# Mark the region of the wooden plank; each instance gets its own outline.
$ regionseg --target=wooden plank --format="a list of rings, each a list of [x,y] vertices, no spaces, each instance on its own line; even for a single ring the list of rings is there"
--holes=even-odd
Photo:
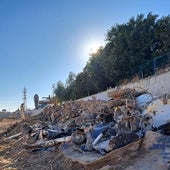
[[[32,144],[26,144],[24,145],[25,149],[41,148],[46,148],[56,145],[60,143],[67,142],[71,140],[71,136],[66,136],[68,137],[64,137],[51,140],[38,143]]]
[[[10,136],[4,139],[7,140],[13,139],[18,137],[23,133],[19,132],[21,133],[18,133],[14,135]]]

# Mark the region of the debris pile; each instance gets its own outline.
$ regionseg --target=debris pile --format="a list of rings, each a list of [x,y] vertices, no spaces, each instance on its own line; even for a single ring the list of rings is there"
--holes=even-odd
[[[24,130],[28,135],[34,139],[35,143],[25,144],[25,148],[32,148],[47,147],[52,146],[58,143],[69,141],[76,147],[78,151],[82,152],[91,151],[98,151],[102,156],[109,152],[117,148],[119,148],[139,139],[143,134],[143,128],[146,123],[142,114],[136,103],[136,98],[144,92],[138,92],[133,89],[124,89],[116,91],[110,93],[109,96],[112,99],[108,102],[96,100],[84,101],[70,101],[63,103],[60,105],[48,104],[41,114],[41,118],[44,122],[44,125],[36,124],[32,126],[25,125]],[[39,143],[36,141],[42,141]]]
[[[65,102],[60,105],[52,104],[48,104],[39,115],[35,116],[23,121],[13,136],[11,132],[7,134],[6,140],[14,139],[19,137],[24,138],[23,143],[22,143],[25,149],[32,149],[32,151],[39,149],[43,149],[52,147],[62,143],[61,150],[73,150],[72,156],[74,157],[74,152],[79,153],[79,160],[82,155],[92,153],[97,154],[108,159],[107,155],[112,154],[112,151],[130,144],[135,143],[135,152],[140,147],[141,141],[147,130],[156,130],[168,134],[170,133],[170,125],[167,121],[165,126],[155,126],[154,122],[159,120],[155,117],[161,113],[155,109],[154,101],[152,95],[144,91],[137,91],[133,89],[120,89],[109,93],[110,100],[106,102],[106,101],[95,100],[83,101],[82,100]],[[169,99],[163,98],[162,107],[168,104]],[[125,147],[123,151],[127,151]],[[96,160],[96,156],[93,161]]]

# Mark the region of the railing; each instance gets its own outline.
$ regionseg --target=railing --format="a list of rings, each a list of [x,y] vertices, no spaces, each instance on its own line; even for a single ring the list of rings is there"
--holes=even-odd
[[[152,60],[149,61],[144,64],[140,65],[137,67],[133,69],[133,75],[140,77],[138,78],[140,79],[145,78],[149,76],[154,75],[158,72],[157,71],[163,68],[165,68],[169,66],[170,66],[170,52],[168,53],[167,53],[161,56],[157,57]]]

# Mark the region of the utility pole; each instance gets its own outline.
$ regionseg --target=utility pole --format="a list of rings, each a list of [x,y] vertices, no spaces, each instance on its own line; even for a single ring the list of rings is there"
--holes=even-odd
[[[27,101],[26,96],[26,88],[24,87],[23,91],[22,89],[23,97],[24,109],[26,112],[27,106],[26,99]]]

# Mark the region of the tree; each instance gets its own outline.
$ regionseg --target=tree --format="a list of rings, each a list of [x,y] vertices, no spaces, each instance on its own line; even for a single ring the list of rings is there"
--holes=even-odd
[[[66,97],[66,90],[63,83],[60,81],[58,81],[56,87],[54,91],[54,93],[57,98],[59,102],[65,101]]]
[[[94,91],[94,87],[92,82],[91,79],[91,78],[87,70],[84,69],[83,72],[79,73],[76,77],[75,84],[75,90],[76,98],[81,98],[95,93]]]
[[[86,65],[84,69],[84,71],[88,72],[88,74],[92,84],[90,85],[95,88],[93,90],[93,91],[98,92],[106,89],[109,85],[109,79],[108,81],[107,77],[105,73],[104,64],[105,57],[104,54],[103,47],[100,47],[96,53],[91,54],[91,56],[88,63]]]
[[[170,17],[169,15],[164,17],[163,17],[158,20],[156,24],[156,35],[155,33],[156,41],[155,46],[156,50],[154,50],[154,55],[157,56],[161,55],[170,51]]]
[[[67,77],[66,83],[66,87],[73,85],[72,84],[75,80],[76,76],[73,72],[69,72],[68,79]]]
[[[73,72],[69,72],[68,79],[67,77],[66,84],[66,100],[72,100],[76,99],[75,90],[75,84],[74,86],[75,82],[76,76]]]
[[[156,20],[158,16],[156,15],[152,15],[150,12],[145,19],[143,14],[138,15],[135,20],[133,16],[129,21],[128,23],[114,26],[109,30],[106,38],[107,42],[105,48],[107,51],[108,56],[107,61],[105,69],[106,72],[109,77],[108,78],[114,77],[117,84],[120,80],[131,77],[134,73],[133,69],[138,65],[142,64],[151,59],[155,57],[154,53],[157,49],[155,45],[156,41],[155,32],[156,34]]]
[[[98,49],[97,53],[92,53],[90,58],[83,70],[83,71],[76,76],[71,71],[66,82],[66,88],[61,82],[57,85],[56,92],[56,96],[63,100],[67,100],[80,98],[89,95],[105,90],[107,87],[119,85],[120,81],[127,79],[131,79],[136,73],[140,71],[141,65],[151,60],[160,55],[162,55],[170,51],[170,16],[163,17],[158,19],[158,15],[153,15],[152,13],[148,13],[146,17],[142,14],[136,16],[129,19],[128,23],[114,25],[106,34],[106,42],[105,46]]]

